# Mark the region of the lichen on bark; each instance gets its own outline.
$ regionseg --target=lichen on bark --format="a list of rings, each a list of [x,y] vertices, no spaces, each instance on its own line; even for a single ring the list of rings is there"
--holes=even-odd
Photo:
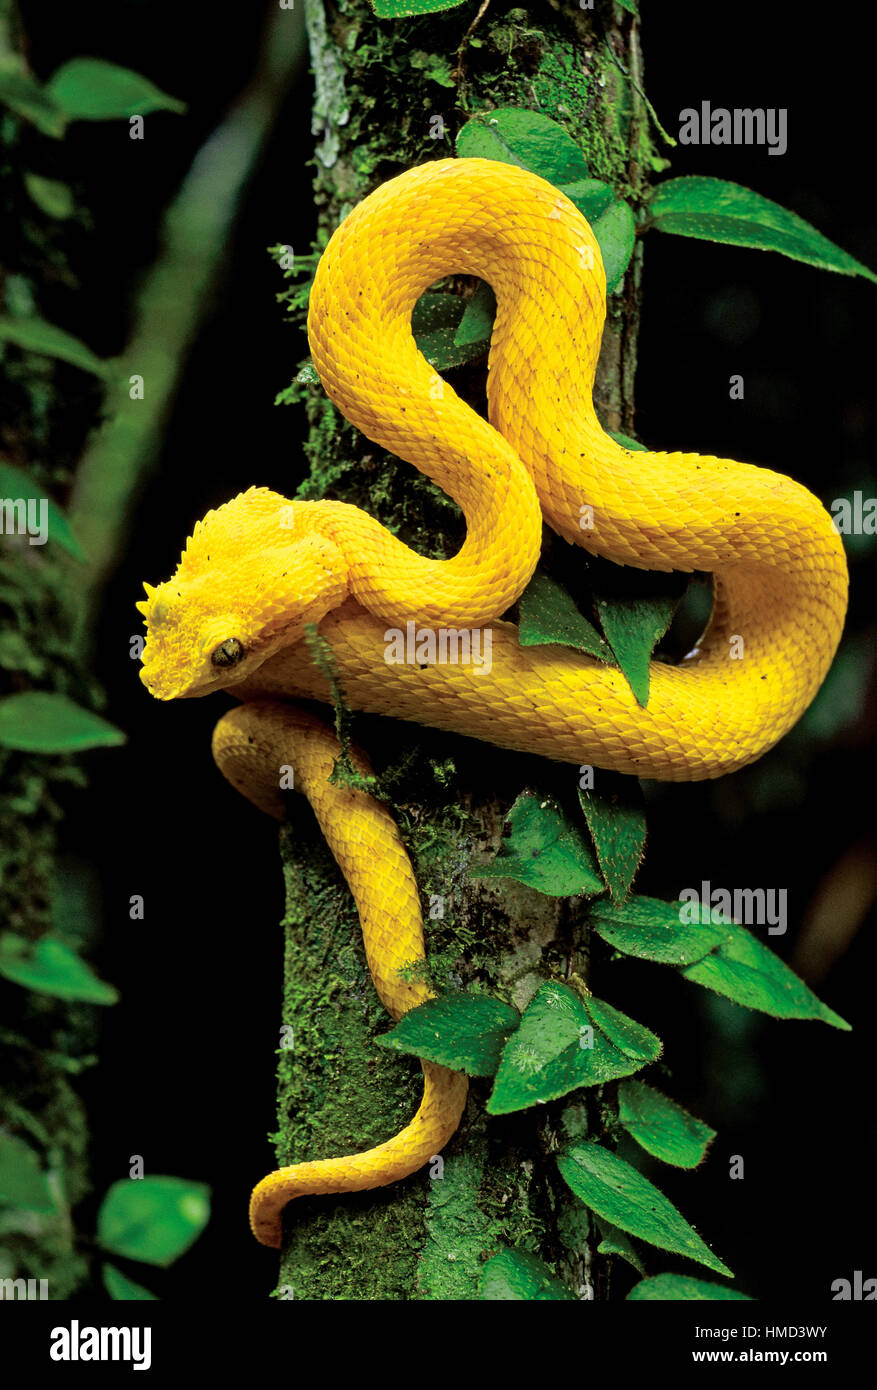
[[[609,4],[594,12],[559,4],[468,6],[419,19],[380,21],[362,0],[305,0],[316,91],[314,189],[318,249],[348,210],[384,179],[426,160],[453,154],[453,136],[469,116],[507,104],[539,110],[563,124],[582,147],[591,171],[637,205],[653,158],[638,84],[635,23],[629,14]],[[600,1123],[596,1101],[554,1105],[488,1121],[484,1109],[491,1083],[474,1082],[464,1123],[443,1155],[443,1177],[424,1171],[396,1187],[352,1196],[298,1200],[288,1212],[279,1286],[298,1299],[474,1299],[485,1260],[508,1245],[539,1253],[575,1289],[605,1291],[607,1271],[586,1213],[559,1181],[549,1155],[572,1125],[580,1134]],[[478,881],[467,876],[471,862],[496,849],[507,809],[524,786],[568,790],[570,770],[408,724],[357,716],[353,735],[368,753],[413,861],[423,900],[431,978],[437,988],[477,985],[523,1009],[543,978],[587,973],[587,939],[573,906],[504,880]],[[278,1158],[286,1163],[358,1151],[388,1138],[411,1120],[421,1087],[417,1065],[375,1046],[374,1037],[390,1027],[368,976],[355,909],[306,806],[281,838],[287,895],[283,1022],[294,1030],[295,1050],[280,1051]],[[298,496],[329,496],[362,506],[421,553],[452,555],[463,537],[458,509],[432,484],[358,435],[329,404],[319,385],[298,383],[281,398],[305,404],[310,422],[309,473]],[[610,302],[595,395],[599,415],[609,429],[633,429],[632,389],[640,265],[635,257],[622,290]],[[457,392],[480,407],[485,366],[448,373]],[[304,297],[300,287],[287,296],[302,326]],[[430,138],[431,117],[441,116],[446,139]]]

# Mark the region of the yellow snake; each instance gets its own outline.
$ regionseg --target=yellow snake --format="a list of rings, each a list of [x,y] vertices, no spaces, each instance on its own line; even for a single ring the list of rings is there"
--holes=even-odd
[[[338,502],[292,502],[254,487],[199,521],[172,579],[147,593],[143,682],[165,701],[225,688],[245,703],[222,718],[213,745],[218,764],[234,784],[264,810],[282,815],[279,768],[290,763],[354,892],[375,987],[394,1018],[430,993],[399,980],[398,966],[423,958],[422,918],[411,868],[392,820],[371,796],[327,783],[338,745],[324,725],[285,702],[291,697],[331,698],[302,636],[312,622],[329,643],[347,704],[354,709],[381,713],[557,759],[672,781],[720,776],[757,759],[791,727],[817,692],[837,648],[846,609],[847,573],[841,541],[819,499],[782,474],[734,461],[681,453],[630,452],[605,434],[594,413],[592,390],[605,313],[605,275],[589,223],[556,188],[523,169],[484,159],[433,162],[389,181],[358,205],[335,233],[321,258],[311,295],[308,328],[314,362],[328,395],[362,432],[429,476],[459,503],[468,522],[466,542],[452,560],[424,559],[361,510]],[[538,560],[542,519],[568,541],[617,563],[647,569],[713,572],[713,614],[698,648],[679,666],[652,662],[648,708],[639,707],[620,671],[567,647],[522,648],[502,613],[519,598]],[[380,1187],[408,1175],[438,1152],[458,1123],[467,1094],[464,1077],[425,1063],[424,1100],[410,1127],[369,1153],[284,1167],[256,1186],[251,1203],[252,1228],[263,1244],[280,1245],[282,1208],[293,1196]],[[436,280],[450,274],[477,275],[492,284],[499,302],[489,360],[488,423],[458,398],[418,351],[409,325],[416,300]],[[419,629],[490,626],[492,668],[421,661],[387,664],[388,632],[414,621]]]

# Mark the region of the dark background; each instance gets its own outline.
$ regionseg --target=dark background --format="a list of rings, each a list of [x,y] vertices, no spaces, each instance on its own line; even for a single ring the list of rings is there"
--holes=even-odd
[[[310,81],[304,70],[289,96],[228,248],[228,269],[188,366],[164,444],[160,472],[144,496],[125,558],[106,598],[95,670],[128,744],[90,758],[90,790],[71,801],[66,835],[72,863],[93,863],[103,905],[101,973],[120,987],[123,1003],[102,1013],[101,1063],[84,1081],[94,1129],[95,1200],[142,1153],[148,1170],[205,1179],[214,1189],[214,1219],[194,1249],[166,1274],[129,1269],[165,1297],[270,1291],[277,1263],[248,1233],[245,1205],[251,1183],[269,1169],[281,984],[283,894],[274,831],[215,774],[209,736],[222,707],[209,699],[164,706],[148,698],[127,655],[143,578],[158,582],[169,574],[196,517],[253,482],[291,492],[302,473],[303,410],[272,405],[304,349],[274,300],[283,283],[265,248],[280,241],[307,251],[315,225],[310,196]],[[856,1027],[852,1037],[815,1023],[781,1023],[725,1005],[656,964],[598,962],[594,987],[664,1037],[669,1091],[720,1131],[707,1164],[696,1176],[661,1170],[659,1182],[756,1298],[826,1300],[835,1278],[877,1274],[873,1256],[873,920],[866,920],[847,951],[813,988]],[[651,232],[648,236],[637,390],[637,433],[649,446],[727,455],[791,472],[829,502],[857,487],[874,496],[871,328],[877,287],[772,255]],[[642,27],[647,94],[671,134],[686,106],[788,107],[788,149],[780,158],[763,148],[677,147],[668,176],[698,173],[736,180],[796,211],[861,260],[877,267],[865,128],[872,59],[855,35],[819,53],[808,19],[789,6],[709,10],[691,0],[661,6],[644,0]],[[221,9],[138,0],[75,7],[34,1],[23,6],[34,68],[43,77],[71,55],[92,54],[135,68],[190,105],[188,118],[154,114],[140,146],[115,124],[73,126],[65,144],[95,224],[79,261],[89,301],[87,341],[102,356],[122,349],[138,276],[155,255],[160,214],[200,144],[253,70],[261,17],[249,4]],[[849,630],[855,639],[843,720],[830,690],[817,719],[754,768],[714,786],[649,787],[651,840],[638,891],[668,897],[699,883],[789,887],[790,935],[770,941],[789,960],[814,893],[838,859],[870,824],[875,730],[862,702],[873,624],[871,551],[858,544]],[[128,899],[145,895],[145,921],[129,921]],[[45,316],[70,321],[67,289]],[[728,1181],[729,1157],[745,1158],[745,1180]],[[745,400],[729,400],[730,375],[745,379]]]

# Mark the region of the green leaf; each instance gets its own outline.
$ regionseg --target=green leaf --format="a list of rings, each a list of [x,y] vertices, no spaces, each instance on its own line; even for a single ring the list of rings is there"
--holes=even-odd
[[[716,1132],[692,1115],[674,1101],[641,1081],[627,1080],[619,1088],[619,1121],[644,1150],[663,1161],[684,1168],[695,1168],[700,1164]]]
[[[625,1231],[658,1247],[697,1261],[718,1273],[731,1277],[732,1273],[705,1244],[673,1204],[649,1181],[632,1166],[595,1142],[584,1142],[572,1146],[557,1156],[558,1169],[571,1190],[594,1212]]]
[[[637,1071],[660,1056],[661,1041],[651,1032],[603,1002],[590,997],[584,1002],[568,987],[558,982],[547,982],[540,987],[521,1019],[520,1026],[507,1041],[487,1109],[489,1114],[506,1114],[555,1099],[583,1086],[596,1085]]]
[[[506,1040],[519,1024],[520,1016],[514,1008],[486,995],[457,992],[449,993],[413,1008],[402,1017],[391,1032],[376,1039],[378,1044],[392,1050],[417,1056],[452,1069],[465,1071],[469,1076],[491,1076],[496,1072]]]
[[[638,18],[638,12],[636,0],[616,0],[620,7],[629,13]]]
[[[72,191],[65,183],[30,173],[24,173],[24,180],[27,191],[32,200],[43,212],[59,220],[63,220],[70,217],[75,207]]]
[[[165,93],[139,73],[98,58],[81,57],[68,61],[53,74],[46,87],[47,92],[70,120],[111,120],[162,110],[184,113],[187,105]]]
[[[617,905],[625,902],[642,859],[646,838],[646,821],[642,788],[635,778],[598,769],[595,789],[579,790],[579,797],[595,847],[601,872],[609,888],[611,898]]]
[[[32,691],[13,694],[0,700],[0,745],[22,751],[49,754],[77,752],[100,746],[117,746],[126,742],[126,737],[120,730],[89,710],[83,709],[65,696],[57,693]]]
[[[602,1238],[598,1248],[598,1253],[618,1256],[624,1259],[629,1263],[642,1275],[645,1271],[643,1263],[629,1237],[622,1231],[609,1222],[602,1219],[596,1219]]]
[[[627,1296],[627,1301],[682,1301],[686,1300],[717,1301],[753,1301],[748,1297],[726,1286],[675,1274],[662,1274],[644,1279],[632,1288]]]
[[[79,340],[65,331],[36,316],[17,318],[2,316],[0,320],[0,341],[6,341],[21,349],[64,361],[100,377],[105,377],[109,369],[108,364],[96,356]]]
[[[700,905],[700,924],[680,922],[680,904],[635,895],[619,907],[605,900],[592,904],[589,909],[590,921],[596,931],[611,945],[625,954],[677,966],[688,965],[701,959],[722,944],[736,928],[730,923],[723,922],[718,909],[711,909],[706,905]]]
[[[478,343],[479,352],[483,352],[489,346],[497,306],[494,292],[489,284],[481,282],[466,306],[454,337],[455,346],[467,346]]]
[[[174,1177],[157,1176],[138,1179],[123,1179],[112,1185],[104,1198],[98,1216],[98,1238],[103,1248],[116,1254],[164,1267],[168,1266],[188,1250],[204,1229],[210,1216],[210,1190],[207,1185]]]
[[[559,190],[571,201],[591,224],[615,202],[615,195],[610,185],[598,179],[582,179],[560,186]]]
[[[595,1028],[605,1036],[621,1054],[637,1063],[637,1067],[629,1070],[637,1070],[658,1058],[662,1049],[661,1041],[649,1030],[605,1002],[589,996],[585,1003],[585,1007]]]
[[[127,1277],[115,1266],[105,1261],[102,1266],[103,1281],[110,1298],[115,1301],[127,1300],[132,1301],[155,1301],[157,1296],[141,1285]]]
[[[470,876],[476,878],[495,877],[512,878],[551,896],[572,896],[580,893],[595,894],[602,892],[605,886],[599,877],[592,853],[583,836],[581,827],[571,820],[552,797],[540,797],[528,790],[519,796],[509,811],[498,853],[492,863],[469,868]]]
[[[647,446],[625,434],[619,432],[607,431],[610,437],[626,449],[634,451],[647,451]]]
[[[682,972],[685,977],[746,1007],[766,1013],[774,1017],[819,1020],[844,1031],[850,1031],[850,1025],[826,1005],[771,951],[741,926],[734,925],[730,936],[722,944],[716,952],[689,966]]]
[[[732,182],[708,177],[688,176],[666,181],[658,185],[650,201],[651,223],[661,231],[724,243],[775,251],[823,269],[849,275],[860,275],[877,283],[877,275],[864,265],[825,237],[801,217],[747,188]]]
[[[617,200],[592,223],[592,229],[600,247],[607,283],[606,288],[607,294],[614,292],[622,282],[634,250],[636,226],[633,213],[626,201]]]
[[[418,347],[431,365],[440,372],[474,360],[487,351],[489,340],[457,343],[456,339],[466,308],[466,302],[461,296],[445,293],[427,292],[417,301],[412,316],[412,329]]]
[[[51,499],[45,497],[44,489],[32,478],[21,470],[0,460],[0,496],[4,499],[35,499],[47,501],[46,516],[49,541],[55,542],[78,560],[84,560],[83,552],[71,530],[65,514]]]
[[[466,0],[370,0],[371,7],[378,18],[391,19],[403,18],[435,13],[458,7]]]
[[[7,1206],[43,1212],[51,1211],[55,1205],[38,1157],[26,1142],[16,1136],[0,1132],[0,1206]]]
[[[648,703],[651,654],[658,641],[668,629],[680,597],[672,580],[666,592],[640,597],[604,596],[595,594],[595,603],[602,628],[619,665],[638,703],[645,709]]]
[[[36,79],[26,73],[9,70],[0,72],[0,100],[17,114],[28,120],[43,133],[54,138],[61,138],[65,131],[67,122],[64,113],[60,110],[50,94],[44,89]]]
[[[0,937],[0,976],[24,987],[59,998],[78,1000],[101,1005],[117,1003],[119,995],[115,988],[100,979],[67,943],[49,936],[43,937],[35,943],[13,932],[4,932]]]
[[[577,1301],[575,1294],[562,1283],[542,1260],[527,1252],[516,1250],[505,1250],[488,1261],[484,1267],[479,1284],[478,1297],[480,1301]]]
[[[606,662],[612,659],[611,650],[592,624],[582,615],[571,597],[562,586],[544,572],[536,570],[519,601],[519,619],[518,638],[521,646],[551,645],[555,644],[575,648]]]
[[[588,180],[588,169],[581,149],[562,126],[540,113],[514,107],[505,107],[472,118],[461,128],[456,141],[457,154],[462,157],[481,157],[511,164],[527,169],[559,187]]]

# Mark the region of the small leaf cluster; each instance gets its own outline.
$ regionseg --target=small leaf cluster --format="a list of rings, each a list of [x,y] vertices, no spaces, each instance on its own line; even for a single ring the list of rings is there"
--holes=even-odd
[[[148,1176],[117,1181],[106,1193],[98,1211],[96,1244],[101,1254],[166,1268],[184,1254],[201,1234],[210,1217],[210,1189],[205,1184],[170,1176]],[[61,1177],[50,1164],[47,1170],[35,1149],[20,1136],[0,1130],[0,1220],[6,1230],[27,1229],[32,1232],[70,1223]],[[102,1277],[111,1300],[154,1300],[157,1296],[108,1260],[102,1260]]]
[[[210,1188],[205,1184],[170,1176],[148,1176],[138,1179],[124,1179],[113,1184],[105,1195],[98,1214],[97,1238],[101,1250],[110,1254],[166,1269],[189,1249],[201,1234],[210,1217]],[[105,1287],[112,1300],[154,1300],[156,1296],[108,1260],[102,1268]]]
[[[511,806],[498,852],[490,863],[470,868],[471,876],[512,878],[552,897],[584,897],[591,928],[618,956],[629,955],[674,968],[686,978],[741,1005],[776,1017],[818,1020],[845,1031],[849,1026],[756,937],[712,907],[681,913],[680,905],[634,894],[631,888],[645,848],[646,822],[637,781],[598,771],[595,787],[579,792],[582,816],[573,815],[554,798],[525,790]],[[575,975],[568,980],[544,980],[523,1012],[483,993],[449,992],[408,1012],[380,1042],[383,1046],[479,1077],[493,1078],[486,1112],[494,1117],[512,1114],[612,1082],[618,1082],[617,1127],[653,1158],[689,1171],[701,1164],[715,1131],[639,1075],[662,1056],[662,1041],[649,1029],[592,993]],[[559,1176],[594,1217],[602,1233],[601,1253],[621,1255],[643,1273],[642,1261],[630,1238],[703,1265],[726,1278],[733,1274],[654,1183],[602,1141],[591,1139],[570,1142],[555,1155]],[[479,1296],[485,1299],[566,1299],[575,1297],[533,1253],[506,1249],[486,1263]],[[720,1286],[669,1273],[644,1279],[629,1295],[634,1299],[716,1299],[745,1297]]]
[[[86,785],[77,757],[85,750],[122,744],[125,735],[87,706],[101,699],[77,658],[64,596],[66,570],[59,561],[87,559],[63,509],[47,494],[69,477],[78,430],[64,427],[71,443],[69,458],[57,451],[48,384],[61,388],[60,374],[74,367],[107,388],[114,368],[77,338],[40,315],[30,248],[37,244],[53,277],[66,270],[66,255],[52,240],[66,235],[70,220],[87,221],[70,184],[32,167],[45,157],[47,172],[55,173],[66,155],[59,143],[73,122],[117,120],[153,111],[185,109],[142,76],[103,60],[75,57],[42,84],[0,38],[0,92],[4,137],[24,154],[17,168],[7,161],[3,188],[25,252],[7,266],[0,344],[8,386],[7,439],[12,452],[28,458],[27,468],[0,459],[0,495],[18,505],[36,501],[46,504],[48,545],[30,550],[23,538],[5,534],[0,541],[0,759],[4,787],[0,811],[0,878],[4,922],[0,935],[0,976],[6,1009],[2,1038],[9,1084],[4,1088],[0,1137],[0,1222],[10,1241],[4,1273],[20,1258],[19,1270],[43,1270],[74,1288],[86,1259],[71,1222],[71,1209],[85,1195],[79,1144],[84,1136],[84,1118],[67,1081],[93,1064],[87,1007],[116,1004],[119,993],[84,960],[88,913],[76,914],[74,878],[55,862],[55,831],[63,813],[53,788]],[[166,1264],[174,1256],[172,1239],[158,1249],[159,1233],[170,1218],[158,1202],[151,1231],[142,1230],[143,1258]],[[203,1226],[205,1195],[199,1184],[183,1184],[181,1192],[164,1196],[185,1203],[177,1221]],[[107,1264],[104,1278],[118,1282],[114,1297],[153,1297],[146,1292],[123,1292],[128,1277]],[[180,1183],[179,1179],[150,1179],[138,1184],[141,1204],[155,1183]],[[82,416],[101,399],[92,391],[85,399]],[[122,1255],[112,1235],[108,1230],[106,1249]],[[64,1125],[56,1123],[64,1105]]]

